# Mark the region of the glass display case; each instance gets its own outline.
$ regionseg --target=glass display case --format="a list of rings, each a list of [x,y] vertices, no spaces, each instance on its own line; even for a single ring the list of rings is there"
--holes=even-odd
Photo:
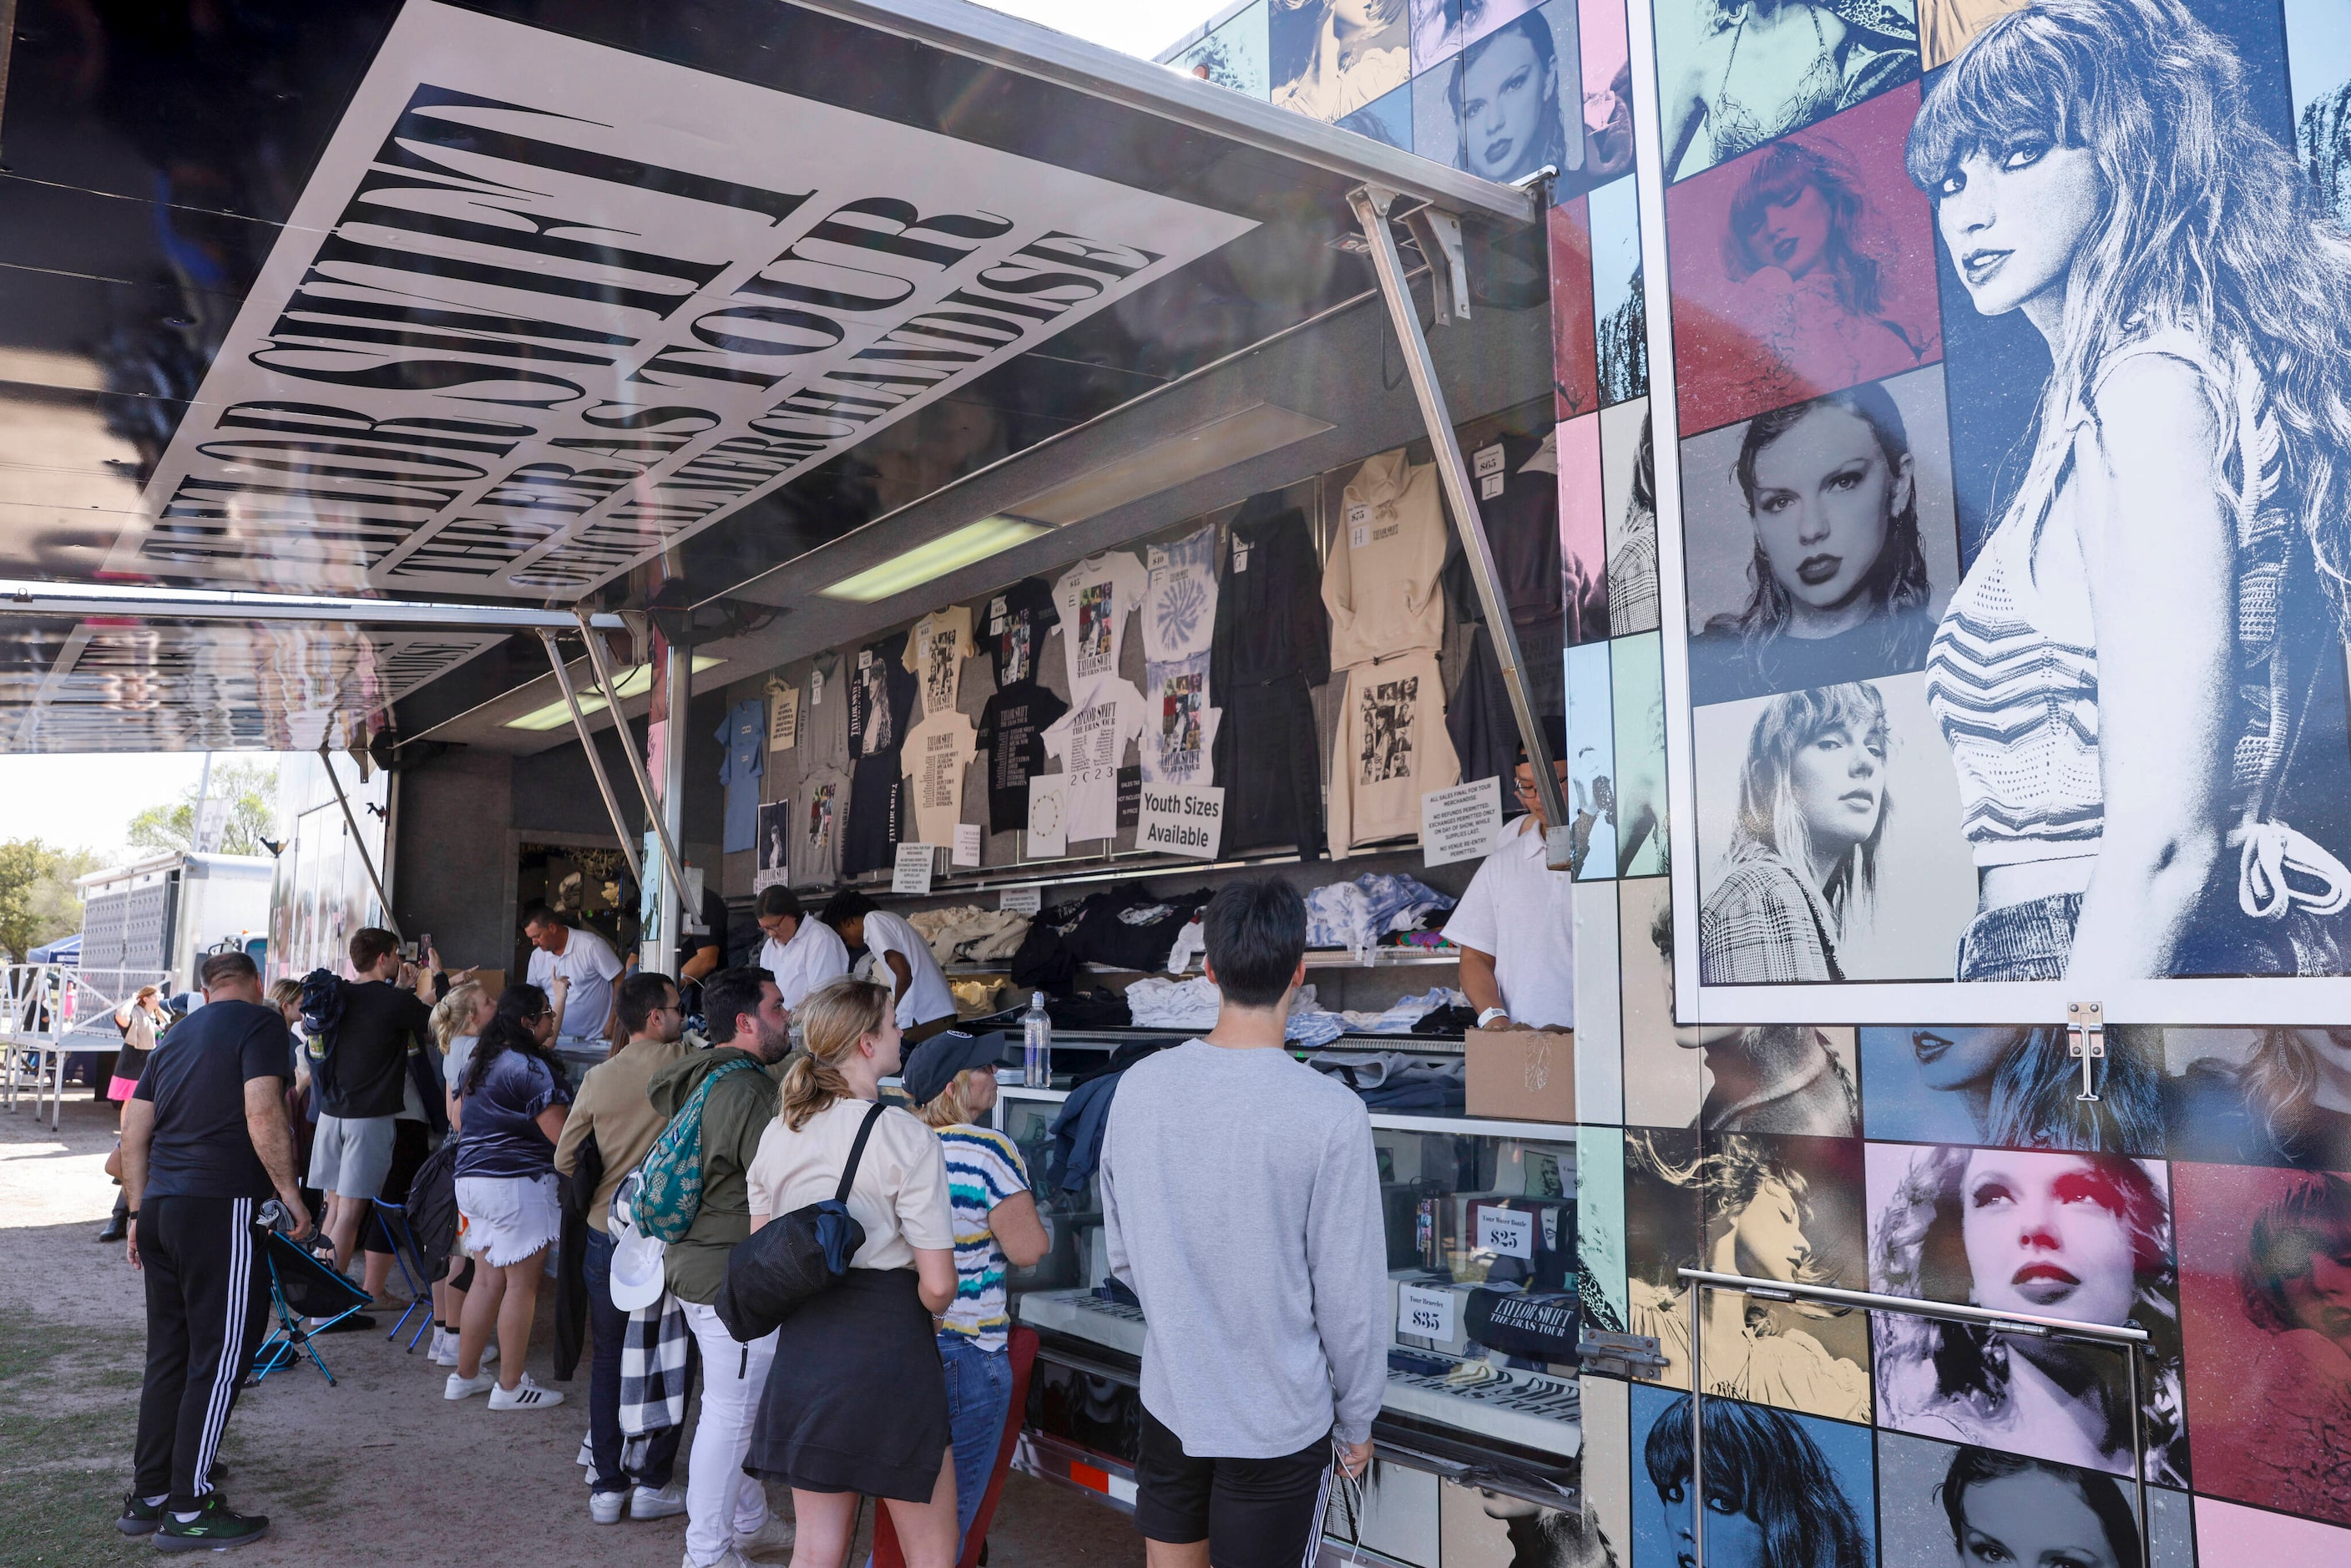
[[[1573,1128],[1373,1113],[1389,1279],[1388,1378],[1383,1424],[1572,1461],[1581,1448],[1577,1346],[1580,1336]],[[1008,1275],[1015,1317],[1076,1353],[1097,1375],[1132,1367],[1144,1351],[1144,1315],[1129,1291],[1110,1277],[1097,1183],[1092,1175],[1066,1188],[1055,1185],[1052,1129],[1063,1092],[1007,1087],[999,1102],[999,1125],[1022,1150],[1051,1237],[1051,1249],[1035,1267]]]

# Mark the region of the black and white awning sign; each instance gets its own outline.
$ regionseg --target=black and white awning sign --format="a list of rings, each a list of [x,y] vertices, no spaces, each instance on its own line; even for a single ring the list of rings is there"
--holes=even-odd
[[[580,595],[990,369],[1250,230],[1253,221],[905,125],[423,0],[410,0],[359,89],[146,491],[148,519],[116,543],[112,570],[284,587],[567,598]]]

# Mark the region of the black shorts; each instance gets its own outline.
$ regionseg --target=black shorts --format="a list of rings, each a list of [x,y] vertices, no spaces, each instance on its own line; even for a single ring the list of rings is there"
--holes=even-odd
[[[1268,1458],[1196,1458],[1186,1455],[1179,1437],[1144,1409],[1136,1467],[1135,1525],[1145,1539],[1177,1544],[1207,1540],[1212,1568],[1303,1568],[1314,1561],[1333,1457],[1329,1437],[1320,1438],[1292,1455]]]

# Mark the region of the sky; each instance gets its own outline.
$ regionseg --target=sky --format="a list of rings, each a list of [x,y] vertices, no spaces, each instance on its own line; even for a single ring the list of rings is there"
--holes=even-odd
[[[978,0],[990,7],[1128,54],[1149,58],[1230,5],[1230,0]]]

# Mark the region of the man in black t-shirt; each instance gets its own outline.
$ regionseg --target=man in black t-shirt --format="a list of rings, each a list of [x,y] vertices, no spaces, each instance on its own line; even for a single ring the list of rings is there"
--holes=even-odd
[[[259,977],[250,957],[236,951],[207,957],[202,970],[206,1003],[173,1028],[151,1058],[122,1118],[122,1180],[133,1220],[127,1258],[144,1275],[148,1355],[134,1455],[135,1479],[117,1524],[129,1536],[161,1534],[166,1550],[220,1550],[260,1538],[268,1520],[235,1514],[210,1482],[225,1424],[267,1322],[266,1274],[256,1260],[257,1211],[274,1193],[291,1216],[297,1240],[312,1230],[299,1191],[284,1094],[291,1062],[289,1033],[278,1010],[263,1005]]]
[[[705,882],[700,903],[698,920],[684,920],[675,945],[678,986],[686,1016],[699,1015],[701,981],[726,965],[728,931],[727,916],[724,898]]]
[[[326,1231],[335,1245],[335,1268],[347,1271],[363,1223],[393,1166],[396,1119],[402,1109],[408,1082],[408,1059],[433,1040],[429,1001],[421,993],[432,984],[420,974],[406,975],[396,935],[379,928],[361,928],[350,937],[347,951],[358,982],[343,987],[340,1017],[322,1037],[307,1042],[320,1114],[310,1156],[309,1184],[327,1196]]]

